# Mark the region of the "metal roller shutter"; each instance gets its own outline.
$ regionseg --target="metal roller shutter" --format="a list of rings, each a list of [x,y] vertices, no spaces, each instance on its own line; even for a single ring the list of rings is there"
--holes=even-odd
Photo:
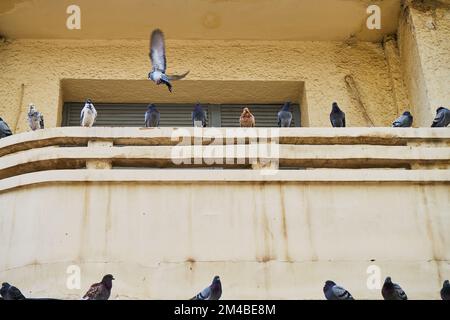
[[[282,105],[205,105],[203,107],[207,114],[207,126],[222,127],[239,127],[239,118],[242,111],[243,107],[247,106],[256,117],[256,127],[277,127],[277,114]],[[144,124],[144,115],[147,108],[147,104],[116,104],[100,103],[95,105],[98,113],[97,121],[94,126],[131,127],[142,127]],[[160,127],[192,127],[191,114],[193,108],[193,104],[157,104],[157,107],[161,114]],[[80,126],[80,112],[85,103],[65,103],[63,107],[63,117],[62,126]],[[293,119],[291,127],[300,127],[300,109],[298,105],[291,105],[291,111],[293,114]]]

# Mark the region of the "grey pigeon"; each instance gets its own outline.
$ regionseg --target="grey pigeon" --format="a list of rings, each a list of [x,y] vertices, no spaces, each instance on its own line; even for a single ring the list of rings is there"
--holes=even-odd
[[[13,135],[9,127],[5,121],[0,117],[0,139],[9,136]]]
[[[167,65],[166,62],[165,45],[164,36],[163,32],[159,29],[155,29],[151,34],[150,43],[150,50],[149,55],[151,60],[152,66],[152,71],[148,75],[148,79],[154,81],[158,86],[162,83],[166,85],[171,93],[172,91],[172,85],[170,81],[180,80],[184,78],[189,72],[189,71],[181,75],[166,75],[166,69]]]
[[[392,282],[391,278],[387,277],[382,288],[382,295],[385,301],[386,300],[407,300],[407,296],[403,289],[397,284]]]
[[[291,102],[286,102],[278,113],[278,127],[290,127],[291,125],[292,120],[293,116],[291,112],[290,111],[290,106]]]
[[[154,104],[150,104],[149,106],[148,104],[148,109],[145,114],[145,127],[157,127],[159,126],[160,118],[160,112],[157,110],[155,105]]]
[[[219,300],[222,294],[222,288],[220,278],[219,276],[215,276],[210,286],[209,286],[203,290],[191,299],[192,300]]]
[[[392,126],[395,127],[411,127],[413,122],[413,117],[409,111],[405,111],[402,115],[393,122]]]
[[[38,130],[40,129],[44,129],[44,118],[42,114],[36,109],[35,105],[31,103],[30,105],[29,103],[29,111],[27,117],[29,126],[32,131]]]
[[[449,301],[450,299],[450,284],[449,280],[445,280],[443,284],[443,288],[441,289],[440,293],[442,300],[446,300]]]
[[[192,118],[193,126],[196,127],[206,127],[206,113],[203,109],[201,105],[198,103],[197,103],[192,113]]]
[[[100,283],[96,283],[91,286],[87,292],[83,297],[84,300],[108,300],[110,296],[112,287],[112,280],[115,280],[113,276],[110,274],[108,274],[103,277],[101,282]]]
[[[97,116],[97,112],[91,100],[87,99],[83,108],[81,112],[80,118],[80,122],[81,126],[86,127],[92,127],[95,122]]]
[[[332,105],[332,110],[330,114],[330,120],[333,127],[346,127],[345,113],[341,110],[336,102],[335,101]]]
[[[327,280],[323,289],[324,294],[327,300],[355,300],[352,296],[347,290],[340,286],[336,285],[336,283],[332,281],[328,280],[328,282]]]
[[[436,116],[431,126],[432,127],[447,127],[450,123],[450,110],[446,108],[442,107],[441,107],[436,110]]]
[[[4,282],[6,283],[3,283],[1,288],[0,290],[0,294],[4,300],[23,300],[27,299],[25,297],[18,288],[15,287],[10,285],[11,284]]]

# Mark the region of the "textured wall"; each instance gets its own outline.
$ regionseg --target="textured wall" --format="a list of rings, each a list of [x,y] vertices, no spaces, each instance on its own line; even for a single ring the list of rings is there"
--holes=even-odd
[[[450,95],[450,87],[449,83],[450,75],[450,4],[436,1],[408,1],[402,15],[399,27],[399,45],[405,80],[414,112],[416,116],[415,125],[430,126],[435,114],[435,110],[441,106],[449,107]]]
[[[240,80],[305,81],[305,97],[300,97],[308,107],[303,123],[312,126],[329,126],[329,114],[331,103],[338,100],[347,114],[348,126],[366,126],[367,122],[360,113],[358,102],[347,89],[344,78],[348,74],[353,75],[366,108],[375,125],[382,126],[389,125],[398,112],[394,101],[388,68],[382,44],[361,43],[350,46],[340,42],[260,42],[226,41],[168,41],[168,54],[169,72],[181,72],[190,68],[189,80]],[[33,102],[44,112],[49,126],[59,126],[60,79],[126,79],[135,80],[146,79],[149,66],[147,41],[98,41],[18,40],[0,46],[0,91],[4,95],[0,102],[0,114],[4,116],[8,122],[14,123],[18,118],[18,131],[27,130],[25,116],[28,103]],[[22,99],[20,88],[21,83],[25,84]],[[118,85],[115,94],[124,90]],[[196,101],[196,97],[192,97],[192,102]],[[219,89],[217,96],[221,94]]]
[[[0,223],[0,278],[16,284],[28,295],[73,298],[78,298],[105,272],[116,276],[112,298],[187,299],[210,282],[215,273],[221,275],[224,287],[223,299],[323,299],[322,287],[325,280],[332,279],[344,285],[359,299],[381,299],[379,290],[369,290],[366,285],[368,265],[378,265],[381,269],[381,277],[391,276],[402,285],[411,299],[438,299],[443,280],[450,278],[450,217],[447,213],[450,201],[447,183],[426,183],[304,182],[280,183],[276,182],[180,183],[149,182],[141,183],[65,183],[43,184],[13,189],[0,194],[2,217]],[[82,267],[81,290],[67,290],[66,285],[66,269],[71,263]]]

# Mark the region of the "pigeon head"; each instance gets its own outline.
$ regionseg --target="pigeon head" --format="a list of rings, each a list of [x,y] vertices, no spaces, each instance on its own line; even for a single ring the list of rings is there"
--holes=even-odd
[[[155,110],[156,108],[156,107],[153,103],[148,105],[148,110]]]
[[[2,289],[7,289],[11,287],[11,285],[9,283],[5,282],[3,283],[2,284]]]
[[[213,283],[220,282],[220,277],[219,276],[215,276],[213,279]]]
[[[336,285],[336,283],[330,280],[327,280],[325,283],[324,289],[330,288]]]
[[[92,100],[90,99],[86,99],[85,103],[88,104],[92,104]]]
[[[4,121],[3,120],[0,116],[0,121]]]
[[[385,284],[391,284],[392,282],[391,277],[388,276],[385,280]]]
[[[111,282],[113,280],[114,280],[116,279],[112,276],[114,275],[108,274],[104,276],[102,280],[102,283]]]
[[[447,108],[440,106],[442,107],[439,107],[436,111],[437,113]]]
[[[30,103],[29,106],[29,113],[34,113],[36,109],[35,105],[32,103]]]
[[[197,103],[194,108],[195,111],[202,111],[203,109],[200,103]]]
[[[411,113],[408,111],[406,111],[402,114],[405,116],[411,116]]]
[[[338,102],[333,102],[332,106],[332,110],[333,112],[337,112],[341,110],[340,109],[337,103]]]
[[[443,284],[443,287],[450,287],[450,281],[449,280],[445,280]]]
[[[287,102],[285,102],[282,108],[283,111],[289,111],[291,102],[289,101]]]

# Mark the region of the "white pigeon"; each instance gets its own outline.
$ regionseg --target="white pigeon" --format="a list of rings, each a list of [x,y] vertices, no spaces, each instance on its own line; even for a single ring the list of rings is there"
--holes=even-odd
[[[85,103],[85,105],[81,112],[80,118],[80,122],[81,126],[86,127],[92,127],[95,122],[97,116],[97,112],[91,100],[87,99]]]
[[[42,114],[37,110],[35,105],[31,102],[29,105],[29,111],[27,116],[28,123],[31,130],[33,131],[41,129],[44,129],[44,118]]]

